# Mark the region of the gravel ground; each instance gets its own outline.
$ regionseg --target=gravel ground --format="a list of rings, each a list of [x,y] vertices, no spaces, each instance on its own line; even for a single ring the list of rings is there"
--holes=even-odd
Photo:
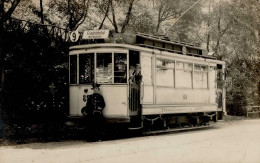
[[[34,143],[21,145],[5,146],[0,147],[0,163],[19,162],[60,162],[64,163],[79,162],[121,162],[181,162],[208,163],[223,162],[234,163],[238,162],[245,163],[260,163],[260,119],[254,119],[252,120],[232,120],[219,122],[212,127],[207,129],[161,134],[154,136],[149,136],[128,138],[117,140],[104,141],[91,143],[84,141],[70,141],[46,143]]]

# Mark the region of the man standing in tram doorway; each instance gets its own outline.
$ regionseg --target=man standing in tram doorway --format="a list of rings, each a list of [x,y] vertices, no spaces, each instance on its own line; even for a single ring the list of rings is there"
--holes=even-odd
[[[143,76],[141,74],[141,68],[140,64],[136,64],[135,70],[134,73],[134,81],[137,87],[137,93],[136,91],[137,98],[136,96],[138,103],[138,115],[141,116],[141,111],[142,111],[140,98],[141,92],[140,94],[141,89],[141,85]]]
[[[99,93],[100,89],[99,87],[100,85],[96,83],[93,83],[92,86],[93,94],[88,97],[86,107],[83,108],[82,113],[86,118],[87,119],[88,131],[89,140],[92,141],[96,141],[100,139],[101,139],[102,131],[104,123],[103,110],[105,106],[105,102],[103,96]]]
[[[134,75],[135,81],[136,83],[139,87],[139,89],[142,81],[141,68],[140,64],[136,64]]]

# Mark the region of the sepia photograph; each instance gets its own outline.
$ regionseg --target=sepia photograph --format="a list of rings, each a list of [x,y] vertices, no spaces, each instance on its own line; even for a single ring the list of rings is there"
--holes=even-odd
[[[134,163],[260,163],[260,0],[0,0],[0,163]]]

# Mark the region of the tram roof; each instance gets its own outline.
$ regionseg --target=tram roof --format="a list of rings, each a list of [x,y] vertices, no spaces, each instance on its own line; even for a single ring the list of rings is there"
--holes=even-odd
[[[156,49],[160,51],[165,51],[175,53],[182,55],[192,56],[196,57],[212,59],[216,59],[215,57],[208,55],[208,54],[207,50],[203,49],[204,48],[194,46],[193,44],[181,42],[171,41],[167,37],[163,36],[158,36],[150,35],[142,33],[138,33],[134,35],[130,35],[115,33],[112,35],[114,36],[109,38],[96,41],[89,41],[81,42],[81,45],[72,46],[71,45],[70,50],[86,48],[101,47],[109,45],[105,43],[113,43],[113,46],[115,46],[115,43],[119,45],[127,44],[137,46],[144,48],[152,49]]]

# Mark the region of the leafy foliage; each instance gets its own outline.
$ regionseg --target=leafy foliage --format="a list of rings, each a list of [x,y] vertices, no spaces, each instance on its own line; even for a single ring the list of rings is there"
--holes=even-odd
[[[56,125],[63,121],[68,111],[68,47],[68,43],[61,41],[64,39],[59,39],[50,35],[44,35],[44,33],[39,32],[39,27],[44,28],[40,30],[44,32],[45,26],[34,26],[38,28],[30,28],[30,31],[17,30],[15,33],[10,30],[6,30],[2,33],[5,39],[2,43],[2,51],[4,55],[4,80],[5,80],[3,88],[1,92],[3,98],[2,101],[1,115],[3,120],[6,124],[20,124],[20,126],[37,123],[42,124],[49,124]]]

